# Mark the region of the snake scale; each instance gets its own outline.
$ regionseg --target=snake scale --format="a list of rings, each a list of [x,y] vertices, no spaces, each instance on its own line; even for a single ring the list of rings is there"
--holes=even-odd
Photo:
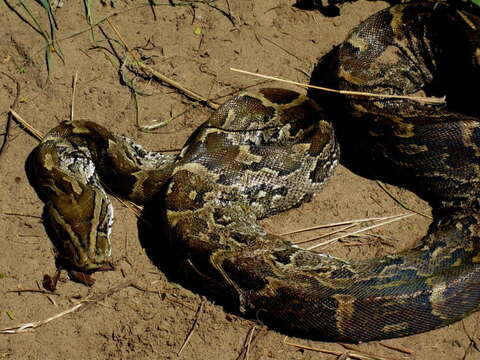
[[[112,134],[101,126],[89,121],[64,122],[49,132],[32,154],[34,175],[32,181],[45,206],[45,212],[59,256],[67,266],[78,271],[90,272],[106,266],[111,258],[110,232],[113,216],[112,207],[105,190],[140,204],[151,201],[162,187],[167,229],[157,237],[169,238],[173,249],[185,260],[184,272],[214,296],[230,296],[242,312],[284,332],[332,340],[363,341],[403,336],[426,331],[452,323],[477,310],[480,303],[480,207],[479,200],[480,164],[480,128],[478,103],[462,106],[455,87],[461,85],[457,69],[478,87],[480,58],[480,19],[471,13],[445,3],[418,2],[394,6],[376,13],[353,29],[328,63],[329,72],[322,75],[341,89],[390,94],[447,96],[447,105],[432,105],[404,99],[383,99],[354,96],[342,97],[342,105],[336,114],[328,114],[337,124],[362,128],[357,142],[367,144],[372,161],[395,175],[399,185],[411,186],[433,205],[434,220],[428,233],[416,247],[403,252],[370,260],[348,261],[294,247],[281,237],[269,233],[257,224],[257,220],[296,206],[310,199],[333,173],[339,157],[338,142],[326,113],[312,100],[289,90],[269,89],[243,93],[228,101],[191,135],[178,156],[150,152],[126,138]]]

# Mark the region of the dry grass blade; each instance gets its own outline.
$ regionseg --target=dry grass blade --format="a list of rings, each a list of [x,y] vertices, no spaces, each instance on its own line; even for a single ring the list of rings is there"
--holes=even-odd
[[[421,212],[411,208],[406,205],[399,199],[393,194],[391,193],[383,182],[377,180],[376,182],[385,193],[389,196],[398,204],[406,210],[417,213],[419,215],[429,219],[433,219],[432,217]]]
[[[407,95],[400,95],[382,94],[363,92],[340,90],[306,84],[298,82],[280,78],[252,72],[234,68],[230,68],[230,70],[241,73],[258,77],[272,80],[291,84],[306,88],[310,88],[344,95],[351,95],[369,97],[382,98],[405,99],[416,101],[421,103],[438,104],[445,104],[445,97],[440,98],[434,97],[411,96]]]
[[[406,214],[401,214],[397,215],[393,215],[382,217],[375,217],[349,220],[333,223],[313,226],[307,228],[303,228],[279,234],[281,236],[289,235],[294,234],[326,228],[344,225],[361,223],[364,222],[376,221],[392,219]]]
[[[73,121],[74,119],[74,110],[75,98],[76,88],[78,77],[78,70],[77,70],[74,77],[73,81],[72,90],[71,111],[70,116],[70,121]]]
[[[138,125],[139,129],[140,130],[146,132],[153,132],[158,129],[167,125],[176,119],[184,115],[190,111],[192,109],[188,109],[186,110],[181,112],[173,116],[166,120],[153,120],[150,124],[146,125]]]
[[[13,117],[26,129],[38,140],[41,141],[45,135],[41,133],[41,132],[37,130],[26,121],[17,113],[11,107],[9,110]]]
[[[7,116],[7,119],[4,132],[3,135],[3,141],[1,145],[0,146],[0,156],[1,156],[7,147],[10,134],[10,130],[13,116],[11,112],[9,112]],[[16,93],[11,109],[15,109],[17,108],[20,96],[20,92],[21,88],[20,84],[15,78],[8,74],[4,72],[1,73],[6,76],[16,83]]]
[[[243,344],[242,349],[238,356],[235,360],[246,360],[250,359],[250,351],[252,347],[256,346],[261,336],[266,335],[268,330],[264,327],[260,327],[257,325],[252,326],[247,335]]]
[[[386,344],[381,342],[379,344],[389,349],[407,354],[409,355],[413,355],[414,353],[415,352],[411,349],[403,347],[404,346]]]
[[[314,351],[323,353],[333,355],[339,356],[343,354],[343,352],[313,347],[312,346],[304,345],[287,341],[287,337],[285,337],[283,341],[284,345],[292,346],[301,349]]]
[[[135,62],[141,69],[145,71],[158,80],[165,83],[170,86],[174,87],[188,97],[195,101],[198,101],[205,104],[211,108],[215,110],[215,109],[219,108],[220,105],[208,99],[196,92],[187,88],[178,82],[174,80],[169,78],[155,70],[149,66],[141,62]]]
[[[340,343],[343,347],[347,349],[347,353],[351,356],[351,354],[360,354],[366,356],[367,356],[366,360],[392,360],[394,359],[384,357],[382,356],[375,355],[364,351],[360,349],[358,345],[348,344],[344,343]]]
[[[115,196],[115,198],[127,208],[133,212],[137,217],[141,217],[141,214],[143,207],[138,205],[134,203],[120,198]]]
[[[321,353],[333,355],[340,357],[343,356],[344,359],[369,360],[396,360],[394,359],[385,357],[367,353],[359,351],[354,351],[350,350],[346,351],[337,351],[319,348],[300,344],[287,341],[287,337],[285,337],[283,341],[284,344],[295,347],[301,349],[319,352]]]
[[[177,118],[182,116],[193,110],[196,107],[197,103],[192,103],[183,111],[177,114],[172,116],[166,120],[154,120],[148,125],[138,125],[139,130],[147,132],[152,133],[157,129],[167,125]],[[261,85],[269,81],[261,81],[251,85],[246,86],[229,93],[221,95],[217,95],[209,99],[209,101],[213,101],[231,96],[236,95],[242,91],[244,91],[249,88]],[[172,151],[170,150],[158,150],[161,151]],[[179,151],[182,149],[174,150],[175,151]]]
[[[29,330],[37,328],[45,324],[64,316],[68,314],[76,311],[84,305],[80,303],[72,307],[53,316],[47,318],[43,320],[26,323],[24,323],[15,327],[12,327],[0,329],[0,334],[16,334],[25,332]]]
[[[247,360],[249,359],[249,355],[250,349],[252,343],[253,335],[255,331],[256,327],[254,325],[251,330],[249,336],[246,351],[245,356],[245,360]]]
[[[330,236],[340,232],[343,232],[359,224],[355,223],[352,223],[354,224],[350,224],[343,227],[319,236],[312,238],[306,240],[294,241],[291,243],[296,245],[306,243]]]
[[[129,54],[131,55],[135,62],[136,67],[137,66],[151,76],[164,83],[170,86],[175,88],[188,97],[196,101],[200,101],[213,109],[217,109],[219,106],[219,104],[213,102],[199,94],[187,88],[178,82],[169,78],[162,74],[156,71],[146,64],[138,59],[138,58],[128,45],[118,30],[115,26],[110,20],[111,19],[106,19],[112,29]],[[135,69],[129,67],[132,71]]]
[[[342,235],[326,241],[312,246],[307,248],[307,250],[312,250],[319,247],[327,245],[346,237],[356,234],[388,224],[394,222],[416,215],[416,213],[409,213],[407,214],[401,215],[389,220],[376,224],[366,227],[360,229],[353,232]]]
[[[17,326],[0,329],[0,334],[16,334],[25,332],[31,330],[35,329],[50,322],[60,318],[71,313],[82,310],[85,310],[97,303],[106,299],[110,295],[134,284],[132,280],[129,280],[110,289],[105,292],[94,297],[90,299],[86,299],[77,304],[72,307],[54,315],[43,320],[24,323]]]
[[[195,316],[195,319],[193,324],[185,340],[177,354],[177,356],[180,356],[183,351],[190,340],[192,336],[195,329],[196,329],[201,311],[203,308],[203,301],[199,306]]]

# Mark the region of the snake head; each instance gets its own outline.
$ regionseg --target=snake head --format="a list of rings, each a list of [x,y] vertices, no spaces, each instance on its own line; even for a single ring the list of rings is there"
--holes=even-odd
[[[113,208],[95,173],[95,168],[89,152],[80,153],[77,147],[52,135],[46,137],[42,143],[33,151],[27,163],[31,165],[31,171],[27,172],[30,181],[39,196],[45,202],[44,215],[44,222],[48,233],[56,249],[59,266],[68,270],[75,270],[79,272],[89,272],[104,269],[110,264],[111,252],[110,233],[113,220]]]
[[[51,237],[57,251],[59,259],[66,267],[82,271],[92,271],[102,269],[111,261],[111,243],[109,238],[113,219],[113,211],[111,203],[103,191],[92,187],[79,186],[76,192],[67,194],[58,191],[55,196],[51,196],[45,208],[45,216],[48,220],[48,225],[53,233]]]

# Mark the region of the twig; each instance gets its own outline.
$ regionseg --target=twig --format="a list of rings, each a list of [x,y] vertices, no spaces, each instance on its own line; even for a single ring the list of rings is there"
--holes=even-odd
[[[156,133],[153,131],[168,124],[175,119],[191,111],[198,105],[194,102],[188,106],[186,110],[178,114],[173,116],[166,120],[152,120],[151,125],[145,125],[139,126],[139,131],[144,131],[150,133]],[[209,98],[209,102],[238,94],[239,92],[244,91],[249,88],[261,85],[270,81],[265,80],[267,81],[263,81],[249,85],[222,95],[216,95],[213,97]],[[178,152],[182,149],[161,149],[157,151],[166,152]]]
[[[136,62],[136,66],[137,65],[143,70],[149,73],[158,80],[165,83],[170,86],[175,88],[181,92],[186,96],[194,101],[198,101],[208,106],[213,109],[217,109],[220,105],[204,97],[198,93],[188,89],[178,82],[174,80],[169,78],[155,70],[149,66],[141,62]]]
[[[15,327],[6,328],[0,329],[0,334],[16,334],[25,332],[31,329],[34,329],[68,314],[76,311],[82,307],[83,303],[80,303],[70,308],[53,316],[40,321],[37,321],[28,323],[24,323]]]
[[[309,350],[310,350],[323,353],[328,354],[339,356],[342,355],[342,352],[324,349],[318,348],[300,344],[287,341],[287,338],[289,337],[285,337],[283,341],[284,344],[290,346],[291,346],[302,349]]]
[[[353,91],[332,89],[329,88],[306,84],[298,82],[280,78],[247,71],[234,68],[230,68],[231,71],[233,71],[262,78],[283,82],[299,86],[306,88],[311,88],[328,92],[331,92],[346,95],[351,95],[371,97],[381,98],[385,98],[406,99],[415,101],[423,103],[438,104],[445,104],[445,97],[437,98],[439,97],[426,97],[418,96],[402,95],[380,94],[364,92]]]
[[[6,212],[2,214],[10,216],[28,217],[39,219],[43,218],[41,216],[26,214],[16,213]]]
[[[116,197],[115,198],[127,208],[133,212],[137,217],[141,217],[141,213],[143,209],[143,207],[132,202],[127,200],[122,199],[114,195],[112,195]]]
[[[395,345],[386,344],[381,342],[379,342],[379,344],[389,349],[404,353],[409,355],[413,355],[414,353],[415,352],[411,349],[406,348],[401,346]]]
[[[194,322],[182,346],[179,351],[178,350],[177,356],[180,356],[182,352],[190,340],[190,339],[193,334],[194,330],[195,330],[198,323],[200,313],[203,308],[203,300],[200,304],[196,313]]]
[[[233,15],[231,14],[230,9],[228,2],[227,1],[227,6],[229,9],[229,11],[228,12],[219,8],[218,7],[213,5],[208,2],[205,3],[205,4],[210,7],[218,11],[222,14],[230,21],[233,26],[236,26],[237,21]]]
[[[70,121],[73,121],[74,119],[74,106],[75,98],[76,86],[78,78],[78,69],[75,73],[74,80],[73,78],[72,95],[71,106]]]
[[[236,359],[237,360],[248,360],[249,356],[250,349],[258,342],[259,338],[260,335],[265,334],[265,327],[261,327],[258,332],[258,325],[254,325],[249,331],[242,347],[242,350]]]
[[[132,57],[134,60],[136,65],[160,81],[170,86],[175,88],[181,92],[186,96],[196,101],[199,101],[212,108],[213,109],[217,109],[219,106],[219,104],[213,102],[199,94],[193,91],[188,89],[178,82],[169,78],[162,74],[156,71],[149,66],[145,64],[141,61],[138,58],[125,41],[121,34],[110,20],[111,19],[105,19],[109,24],[119,39],[125,47],[127,51]],[[130,66],[129,69],[133,71]]]
[[[106,299],[110,295],[132,285],[134,280],[129,280],[116,286],[103,293],[96,296],[90,299],[86,299],[77,304],[72,307],[54,315],[43,320],[25,323],[18,325],[18,326],[0,329],[0,334],[16,334],[25,332],[32,329],[35,329],[52,321],[60,318],[68,314],[78,311],[82,311],[86,310],[95,304]]]
[[[60,294],[53,293],[49,291],[38,289],[18,289],[16,290],[9,290],[5,292],[8,293],[22,293],[26,292],[31,293],[39,293],[49,295],[56,295],[58,296]]]
[[[302,61],[302,59],[294,54],[294,53],[283,47],[272,40],[271,40],[266,37],[260,35],[260,37],[277,47],[283,51],[287,54],[295,58],[300,61]],[[231,70],[236,71],[236,69],[231,68]]]
[[[170,117],[169,119],[161,121],[159,120],[155,120],[151,121],[151,123],[147,125],[138,125],[140,131],[149,132],[151,132],[150,133],[159,128],[167,125],[177,118],[187,113],[192,110],[187,108],[187,109],[180,113],[176,115]]]
[[[12,119],[12,115],[10,111],[7,116],[7,117],[2,145],[0,147],[0,158],[3,153],[7,147],[9,138]],[[17,108],[20,95],[20,83],[14,78],[10,75],[4,72],[2,72],[2,73],[16,83],[16,93],[13,104],[12,103],[11,109],[15,109]]]
[[[466,349],[465,350],[462,360],[466,360],[472,349],[476,350],[478,353],[480,350],[476,341],[476,334],[475,336],[476,330],[475,331],[473,335],[472,335],[468,332],[466,327],[465,324],[465,319],[464,321],[463,319],[462,324],[463,329],[469,340],[469,343]]]
[[[398,204],[405,209],[409,211],[417,213],[417,214],[422,216],[431,220],[433,218],[432,217],[419,211],[415,210],[411,208],[405,204],[387,189],[386,185],[381,181],[377,180],[377,183],[384,192],[390,197]]]
[[[235,17],[232,13],[230,5],[229,0],[225,0],[226,2],[226,3],[228,10],[228,14],[230,15],[229,20],[231,16],[231,20],[235,20],[236,23],[236,19]],[[236,24],[232,22],[235,27]]]
[[[245,360],[247,360],[249,359],[249,355],[250,347],[251,345],[254,332],[255,332],[256,326],[253,326],[250,332],[246,349],[245,358]]]
[[[56,307],[58,307],[58,305],[52,296],[51,295],[53,294],[49,294],[48,296],[47,294],[47,299],[49,299],[49,300],[52,304],[53,305]]]
[[[364,356],[362,359],[369,360],[387,360],[391,358],[386,358],[382,356],[375,355],[361,350],[356,346],[349,344],[343,343],[339,344],[345,348],[348,349],[348,353],[351,357],[353,353],[354,354],[358,354]]]
[[[9,110],[13,117],[25,128],[33,135],[36,139],[41,141],[44,136],[43,134],[34,128],[18,114],[16,113],[14,109],[10,108]]]
[[[287,337],[285,337],[283,341],[284,344],[287,345],[302,349],[314,351],[332,355],[341,356],[345,354],[345,352],[330,350],[309,346],[291,342],[287,341]],[[358,351],[348,351],[347,356],[353,359],[362,360],[395,360],[390,358],[382,357],[375,355]]]
[[[148,0],[149,5],[151,9],[153,15],[153,19],[156,23],[157,19],[157,16],[155,8],[155,1],[153,0]]]

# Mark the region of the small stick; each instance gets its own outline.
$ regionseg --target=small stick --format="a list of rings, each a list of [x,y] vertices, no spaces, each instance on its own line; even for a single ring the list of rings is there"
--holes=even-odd
[[[183,344],[179,351],[178,350],[177,356],[180,356],[182,352],[190,340],[191,336],[192,336],[195,329],[198,323],[200,313],[203,307],[203,301],[202,301],[199,306],[196,314],[194,322]]]
[[[411,216],[416,215],[416,213],[410,213],[382,222],[377,224],[362,228],[351,233],[348,233],[334,238],[307,248],[307,250],[311,250],[316,248],[330,244],[340,239],[356,234],[372,229],[391,223],[397,221],[404,219]]]
[[[381,342],[379,342],[379,344],[389,349],[404,353],[409,355],[413,355],[414,353],[414,351],[412,349],[406,348],[402,346],[386,344]]]
[[[169,78],[145,64],[141,62],[136,62],[137,65],[144,70],[145,70],[159,80],[175,88],[180,91],[186,96],[196,101],[199,101],[205,104],[214,110],[219,108],[220,105],[204,97],[198,93],[188,89],[178,82],[174,80]]]
[[[68,314],[74,312],[83,306],[83,303],[79,303],[72,307],[55,315],[50,317],[43,320],[26,323],[13,327],[0,329],[0,334],[15,334],[25,332],[30,329],[34,329]]]
[[[13,116],[10,112],[7,116],[7,122],[6,120],[5,130],[3,134],[3,141],[0,147],[0,156],[1,156],[7,147],[10,134],[10,130]],[[13,103],[11,107],[12,109],[16,109],[17,108],[20,96],[20,92],[21,88],[20,84],[15,78],[4,72],[2,72],[2,73],[16,83],[16,94]]]
[[[398,204],[406,210],[417,213],[417,214],[429,219],[432,220],[432,217],[419,211],[413,209],[409,207],[405,204],[393,194],[389,191],[385,184],[381,181],[377,180],[376,182],[385,193],[390,197]]]
[[[387,358],[376,355],[363,351],[356,346],[349,344],[344,343],[340,343],[340,345],[347,349],[350,354],[354,353],[365,356],[365,357],[360,359],[371,360],[387,360],[391,358]]]
[[[32,293],[37,293],[49,295],[54,295],[58,296],[59,294],[44,290],[38,289],[19,289],[15,290],[9,290],[5,292],[8,293],[27,293],[25,292]]]
[[[47,295],[47,299],[49,299],[49,300],[52,304],[53,305],[56,307],[58,307],[58,305],[54,299],[51,295]]]
[[[52,321],[60,318],[68,314],[72,313],[76,311],[85,310],[89,308],[95,304],[100,302],[104,300],[109,296],[121,290],[134,284],[134,280],[128,280],[110,289],[105,292],[98,295],[91,299],[86,299],[77,304],[72,307],[54,315],[43,320],[25,323],[21,324],[17,326],[0,329],[0,334],[16,334],[25,332],[39,327]]]
[[[17,113],[11,107],[9,110],[13,117],[23,126],[38,140],[41,141],[44,136],[43,134],[34,128]]]
[[[243,343],[241,351],[237,357],[236,356],[236,360],[248,360],[250,352],[250,349],[258,342],[260,335],[264,334],[265,332],[265,328],[260,327],[257,325],[253,325],[250,329]]]
[[[250,332],[247,345],[245,356],[245,360],[248,360],[249,358],[249,354],[251,343],[252,343],[253,335],[256,329],[256,326],[253,326]]]
[[[29,217],[34,218],[41,219],[41,216],[26,214],[16,213],[6,212],[2,214],[10,216]]]
[[[302,349],[310,350],[323,353],[328,354],[339,356],[342,355],[342,352],[331,350],[323,349],[300,344],[287,341],[287,338],[289,337],[285,337],[283,341],[284,344],[290,346],[296,347]]]
[[[200,101],[213,109],[217,109],[220,105],[211,101],[199,94],[193,91],[188,89],[178,82],[169,78],[153,69],[139,60],[136,55],[132,52],[130,48],[120,33],[114,25],[110,20],[111,19],[106,19],[109,24],[113,30],[125,47],[130,55],[134,58],[135,64],[139,66],[142,70],[146,71],[155,77],[159,80],[175,88],[180,91],[186,96],[196,101]]]
[[[272,44],[283,51],[287,54],[295,58],[300,61],[302,61],[302,59],[300,58],[292,52],[273,41],[266,37],[262,36],[260,37],[262,38],[268,42]]]
[[[415,101],[423,103],[440,104],[445,104],[445,96],[440,98],[436,97],[426,97],[418,96],[402,95],[380,94],[364,92],[341,90],[334,89],[312,85],[310,85],[298,82],[280,78],[247,71],[239,69],[234,68],[230,68],[231,71],[233,71],[262,78],[283,82],[299,86],[306,88],[311,88],[320,90],[330,92],[346,95],[352,95],[369,97],[384,98],[406,99]]]
[[[132,202],[121,198],[114,195],[115,198],[127,208],[134,213],[137,217],[141,217],[141,214],[143,207]]]
[[[341,356],[345,354],[345,352],[336,351],[319,348],[300,344],[287,341],[287,337],[285,337],[283,341],[284,344],[298,348],[308,350],[319,352],[332,355]],[[351,349],[348,353],[348,357],[353,359],[362,360],[392,360],[394,359],[382,357],[358,351],[351,351]]]
[[[78,76],[78,71],[77,69],[73,80],[72,97],[71,106],[70,121],[73,121],[74,117],[74,105],[75,97],[76,87]]]

